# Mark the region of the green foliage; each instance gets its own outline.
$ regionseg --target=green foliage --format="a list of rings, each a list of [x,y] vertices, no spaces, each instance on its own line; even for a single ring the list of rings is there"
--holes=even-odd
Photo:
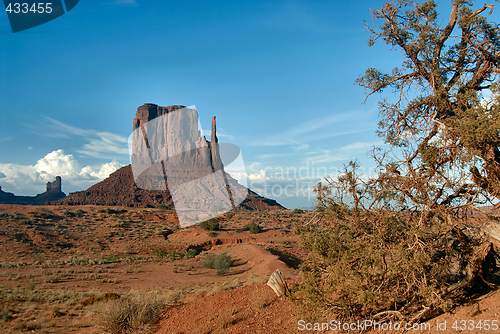
[[[78,209],[75,213],[76,216],[80,217],[86,214],[86,211],[82,210],[83,209]]]
[[[304,282],[297,293],[302,295],[301,304],[309,315],[331,312],[339,320],[373,319],[379,313],[389,311],[390,317],[402,321],[410,319],[420,312],[419,319],[437,310],[445,310],[464,296],[466,285],[480,289],[488,288],[483,280],[490,275],[495,265],[486,257],[497,258],[496,254],[491,248],[478,255],[482,240],[468,224],[455,222],[450,224],[444,215],[436,211],[419,211],[387,210],[393,203],[377,195],[379,190],[375,186],[375,181],[364,183],[357,173],[357,163],[350,163],[336,181],[329,179],[329,186],[318,186],[315,191],[318,197],[318,211],[328,224],[298,226],[295,232],[299,234],[302,248],[308,252],[308,258],[300,267]],[[484,263],[480,270],[471,263]]]
[[[184,257],[189,258],[194,258],[199,253],[198,250],[194,249],[188,249],[185,254]]]
[[[214,218],[211,218],[211,219],[204,221],[199,224],[199,227],[205,230],[214,231],[219,230],[220,225],[219,224],[218,220]]]
[[[160,209],[164,209],[164,210],[168,209],[168,206],[164,205],[165,204],[162,204],[158,205],[159,210]]]
[[[174,252],[168,255],[168,258],[172,261],[177,260],[175,259],[179,258],[183,257],[183,254],[176,251],[174,251]]]
[[[404,57],[400,65],[386,73],[370,67],[355,82],[369,91],[369,95],[389,91],[397,96],[382,99],[379,110],[381,118],[378,133],[390,146],[406,149],[402,157],[389,158],[400,150],[387,151],[376,156],[377,162],[384,167],[399,167],[389,171],[394,181],[397,177],[401,184],[400,189],[409,189],[408,185],[402,185],[420,177],[427,177],[430,184],[439,185],[438,193],[450,195],[454,198],[438,198],[435,203],[449,205],[451,201],[477,205],[500,198],[500,100],[497,73],[500,62],[500,27],[496,22],[488,22],[495,7],[488,5],[477,7],[473,1],[452,1],[451,15],[438,16],[438,1],[397,1],[385,3],[381,8],[372,12],[374,25],[367,25],[370,35],[369,46],[380,40],[401,51]]]
[[[62,212],[60,213],[66,217],[73,217],[74,215],[74,214],[67,210],[62,210],[64,211],[60,211]]]
[[[26,330],[29,331],[34,331],[41,328],[41,325],[34,322],[30,322],[26,324]]]
[[[301,209],[297,208],[293,210],[293,214],[303,214],[305,211]]]
[[[251,234],[256,234],[261,232],[261,226],[253,222],[248,224],[247,225],[246,223],[245,228],[248,229]]]
[[[225,253],[221,253],[223,254],[208,254],[204,256],[203,261],[203,265],[208,268],[213,269],[215,269],[218,275],[222,275],[228,272],[233,263],[233,261],[230,256]]]
[[[103,263],[112,263],[121,262],[121,260],[118,256],[114,255],[111,256],[103,257],[101,259],[102,264]]]
[[[58,216],[51,213],[47,213],[43,212],[36,215],[43,219],[52,219],[57,217]]]
[[[233,218],[234,216],[234,212],[228,212],[226,215],[226,219],[229,220]]]
[[[199,252],[195,249],[189,249],[184,253],[182,253],[175,251],[169,254],[166,250],[162,249],[155,249],[153,251],[158,258],[163,258],[168,257],[171,261],[175,260],[179,258],[194,258],[198,253]]]
[[[166,257],[168,253],[167,252],[166,250],[162,249],[156,249],[153,251],[157,257],[162,258]]]

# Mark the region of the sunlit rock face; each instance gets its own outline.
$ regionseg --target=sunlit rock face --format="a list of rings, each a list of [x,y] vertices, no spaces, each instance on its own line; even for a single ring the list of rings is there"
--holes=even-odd
[[[50,202],[50,204],[81,205],[107,205],[112,204],[131,207],[157,207],[161,205],[176,210],[181,226],[188,226],[221,214],[235,206],[248,210],[267,210],[284,209],[281,205],[275,201],[262,197],[246,188],[246,179],[230,177],[245,175],[245,170],[240,150],[236,145],[218,142],[216,131],[216,118],[212,117],[211,137],[209,142],[199,130],[197,110],[178,105],[163,107],[150,103],[139,106],[133,121],[133,131],[129,139],[129,149],[132,165],[125,166],[111,174],[108,178],[83,191],[72,193],[60,200]]]
[[[224,163],[221,158],[221,149],[216,134],[216,118],[212,117],[211,141],[207,141],[200,131],[198,123],[198,114],[196,110],[180,106],[160,107],[154,104],[146,104],[138,108],[133,124],[134,129],[129,142],[131,149],[131,164],[136,186],[142,189],[155,190],[168,190],[171,194],[181,225],[188,226],[228,211],[245,200],[249,190],[228,176],[224,170]],[[241,156],[239,150],[235,145],[226,144],[221,148],[229,153],[224,156],[230,157],[227,162],[231,163]]]

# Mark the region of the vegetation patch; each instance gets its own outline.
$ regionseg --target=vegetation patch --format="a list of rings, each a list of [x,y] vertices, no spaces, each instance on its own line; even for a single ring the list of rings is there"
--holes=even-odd
[[[252,234],[256,234],[261,232],[261,226],[256,223],[252,222],[250,223],[245,225],[245,228]]]
[[[214,231],[219,230],[220,226],[218,220],[214,218],[207,220],[200,223],[199,226],[201,228],[205,230]]]
[[[229,272],[230,268],[233,264],[233,261],[230,256],[226,253],[221,253],[223,254],[208,254],[204,256],[203,261],[203,265],[208,268],[213,269],[215,269],[218,275],[222,275],[228,272]]]
[[[129,295],[122,296],[121,298],[110,301],[103,306],[100,310],[100,316],[102,328],[105,333],[112,334],[123,334],[150,333],[154,331],[162,313],[169,305],[161,297],[158,293],[152,292],[136,292]]]

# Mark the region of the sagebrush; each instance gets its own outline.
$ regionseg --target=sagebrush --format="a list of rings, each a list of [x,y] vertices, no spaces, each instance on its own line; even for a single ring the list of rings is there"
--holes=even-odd
[[[208,254],[204,256],[203,261],[203,265],[208,268],[216,270],[217,274],[222,275],[228,272],[229,272],[230,268],[233,264],[233,261],[231,257],[226,253],[221,253],[223,254]]]

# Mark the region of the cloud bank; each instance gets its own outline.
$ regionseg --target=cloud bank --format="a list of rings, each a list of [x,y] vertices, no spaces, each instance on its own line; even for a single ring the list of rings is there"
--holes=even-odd
[[[56,176],[62,176],[62,190],[66,193],[83,190],[100,181],[106,178],[113,172],[123,166],[115,160],[96,166],[89,166],[81,167],[72,154],[66,154],[60,149],[49,153],[44,157],[38,160],[35,165],[0,164],[0,175],[2,190],[15,193],[17,195],[32,196],[45,191],[47,182],[54,181]]]

